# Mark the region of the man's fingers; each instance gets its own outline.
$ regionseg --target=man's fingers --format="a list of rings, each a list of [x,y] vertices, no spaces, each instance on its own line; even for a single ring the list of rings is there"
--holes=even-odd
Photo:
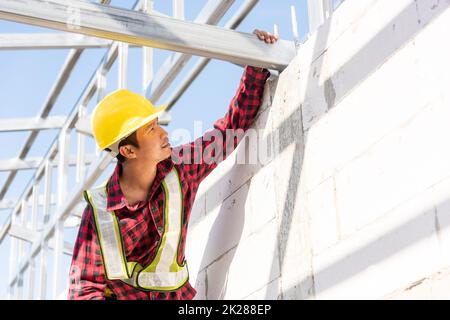
[[[257,29],[256,29],[252,32],[257,35],[258,39],[263,40],[267,43],[273,43],[277,41],[278,39],[278,37],[277,36],[265,31]]]

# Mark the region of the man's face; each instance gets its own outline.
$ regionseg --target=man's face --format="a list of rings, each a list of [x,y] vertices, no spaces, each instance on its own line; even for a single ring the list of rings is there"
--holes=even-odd
[[[136,157],[139,161],[143,161],[147,163],[153,162],[154,163],[158,163],[170,157],[171,153],[171,146],[169,143],[168,135],[166,131],[158,125],[158,118],[140,128],[136,131],[137,139],[140,148],[134,148],[134,152],[136,153]]]

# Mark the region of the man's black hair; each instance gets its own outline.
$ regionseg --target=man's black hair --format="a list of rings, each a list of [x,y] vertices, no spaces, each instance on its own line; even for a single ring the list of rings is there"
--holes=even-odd
[[[131,145],[137,148],[139,148],[139,145],[137,139],[136,131],[133,132],[133,133],[126,138],[120,142],[118,148],[120,149],[121,146],[127,145]],[[116,157],[117,160],[120,164],[125,162],[126,158],[122,155],[121,156],[120,151]],[[112,151],[108,148],[106,148],[107,151]]]

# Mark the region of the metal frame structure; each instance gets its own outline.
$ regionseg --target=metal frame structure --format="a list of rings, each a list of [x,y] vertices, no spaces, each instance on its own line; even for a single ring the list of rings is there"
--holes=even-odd
[[[0,34],[0,50],[18,50],[72,48],[41,110],[36,118],[8,119],[0,120],[0,132],[13,131],[30,131],[17,158],[0,160],[0,171],[9,171],[8,177],[0,189],[0,209],[11,209],[10,215],[0,229],[0,244],[9,235],[11,241],[9,266],[8,299],[42,299],[63,297],[65,290],[61,290],[62,263],[63,255],[72,255],[73,244],[64,240],[64,227],[77,225],[83,210],[82,191],[92,186],[110,163],[115,160],[108,154],[86,154],[86,141],[91,138],[87,111],[87,107],[92,99],[103,97],[106,84],[106,75],[118,58],[118,87],[127,88],[127,70],[128,48],[132,46],[143,46],[142,72],[143,76],[142,93],[155,102],[160,98],[187,64],[192,55],[202,56],[168,99],[169,110],[213,57],[242,65],[249,64],[281,70],[287,65],[295,53],[293,41],[280,41],[273,47],[269,49],[252,35],[234,31],[255,6],[259,0],[246,0],[225,25],[222,29],[215,26],[232,6],[235,0],[208,0],[193,23],[184,21],[184,0],[173,0],[173,17],[166,16],[153,10],[153,0],[137,0],[131,10],[108,7],[110,0],[101,0],[99,4],[77,1],[60,1],[25,0],[21,1],[1,0],[0,5],[0,18],[53,28],[73,33],[43,34]],[[89,48],[108,48],[68,117],[49,117],[50,112],[65,86],[83,51]],[[38,158],[26,158],[39,132],[47,129],[58,130],[58,134],[46,154]],[[32,178],[19,199],[3,199],[18,170],[35,170]],[[153,71],[153,51],[152,47],[178,51],[168,58],[157,71]],[[67,168],[75,165],[76,185],[69,189]],[[77,148],[76,155],[69,154],[71,132],[76,132]],[[50,249],[53,253],[52,265],[53,269],[52,278],[48,278]],[[47,280],[51,280],[51,297],[47,295]],[[38,274],[35,266],[39,258],[40,266]]]
[[[290,41],[279,40],[273,47],[260,42],[254,35],[206,25],[189,22],[178,19],[111,7],[83,1],[73,0],[69,3],[56,1],[34,0],[24,0],[19,2],[12,0],[3,0],[0,4],[0,18],[45,27],[103,38],[121,41],[139,45],[175,51],[228,61],[243,65],[247,64],[274,69],[284,69],[294,56],[294,47]]]

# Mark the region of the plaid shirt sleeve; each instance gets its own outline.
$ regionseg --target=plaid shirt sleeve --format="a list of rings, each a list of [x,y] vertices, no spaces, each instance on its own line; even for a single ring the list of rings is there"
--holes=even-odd
[[[104,291],[106,287],[106,282],[99,243],[93,224],[92,210],[89,204],[87,205],[82,216],[78,234],[73,253],[69,277],[70,281],[68,295],[68,300],[105,300]]]
[[[237,91],[230,104],[227,112],[224,117],[217,120],[214,124],[214,129],[208,131],[201,137],[190,143],[179,146],[174,149],[175,159],[178,160],[182,169],[191,179],[196,190],[202,180],[208,176],[210,172],[234,150],[244,135],[245,131],[249,128],[258,112],[262,99],[265,83],[270,74],[268,70],[247,66],[241,78]]]

